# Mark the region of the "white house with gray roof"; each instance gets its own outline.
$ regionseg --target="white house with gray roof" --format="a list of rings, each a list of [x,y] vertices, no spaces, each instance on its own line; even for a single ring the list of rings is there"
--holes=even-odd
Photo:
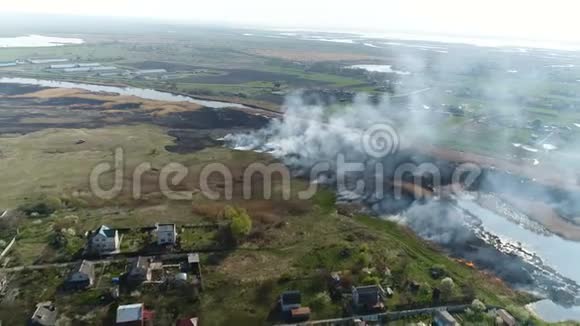
[[[90,251],[97,253],[108,253],[118,251],[120,247],[120,243],[119,234],[117,230],[108,227],[102,224],[96,231],[94,231],[90,239]]]
[[[176,224],[156,224],[156,229],[155,231],[157,240],[157,244],[161,246],[168,245],[175,245],[177,238]]]

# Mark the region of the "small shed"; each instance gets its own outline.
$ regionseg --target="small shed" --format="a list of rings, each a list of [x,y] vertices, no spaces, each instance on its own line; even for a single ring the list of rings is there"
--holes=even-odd
[[[298,291],[286,291],[280,295],[279,304],[280,302],[280,307],[283,312],[290,312],[294,309],[300,308],[301,306],[301,293]]]
[[[294,321],[305,321],[309,319],[310,317],[311,311],[309,307],[299,307],[301,308],[292,309],[291,312],[291,319]]]
[[[187,256],[187,261],[189,269],[194,273],[198,273],[200,269],[200,258],[198,253],[189,253]]]
[[[30,320],[30,325],[41,326],[51,326],[56,325],[57,315],[57,309],[55,305],[51,302],[45,302],[37,304],[36,309],[33,314]]]

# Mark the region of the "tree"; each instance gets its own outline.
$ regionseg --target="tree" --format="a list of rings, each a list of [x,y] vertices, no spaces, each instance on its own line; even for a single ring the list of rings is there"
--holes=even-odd
[[[453,280],[451,278],[447,277],[441,281],[440,289],[443,296],[443,297],[447,298],[451,297],[455,285]]]
[[[19,210],[23,212],[29,216],[48,216],[50,215],[62,207],[62,202],[59,197],[49,196],[42,196],[37,199],[31,202],[24,204],[19,207]]]
[[[471,310],[472,310],[476,313],[480,313],[484,311],[485,311],[486,307],[484,303],[481,301],[475,298],[471,304]]]
[[[236,241],[238,241],[247,236],[251,232],[252,226],[252,221],[249,215],[246,210],[227,206],[224,212],[225,217],[230,220],[229,226],[231,234]]]
[[[58,230],[51,234],[50,238],[50,242],[49,242],[52,247],[56,249],[60,249],[66,247],[68,243],[68,239],[62,231],[63,230]]]

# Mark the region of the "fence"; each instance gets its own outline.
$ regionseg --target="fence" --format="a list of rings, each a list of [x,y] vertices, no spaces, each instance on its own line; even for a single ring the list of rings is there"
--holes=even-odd
[[[9,251],[15,243],[16,241],[16,236],[15,236],[4,250],[0,254],[0,262]]]

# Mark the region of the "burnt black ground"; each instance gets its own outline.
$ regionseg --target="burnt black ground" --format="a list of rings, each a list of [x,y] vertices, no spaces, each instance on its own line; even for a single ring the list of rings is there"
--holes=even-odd
[[[107,126],[128,125],[140,123],[149,123],[166,128],[169,135],[175,137],[175,144],[167,146],[167,150],[181,153],[194,152],[209,147],[221,146],[220,138],[231,132],[238,132],[262,128],[270,121],[262,116],[247,113],[241,110],[204,108],[194,111],[170,113],[157,117],[140,110],[138,104],[117,104],[114,109],[123,111],[115,114],[105,113],[101,106],[106,101],[78,98],[53,98],[49,99],[27,98],[9,98],[0,96],[0,134],[25,134],[51,128],[102,128]],[[7,95],[21,95],[43,89],[39,87],[8,84],[0,84],[0,94]],[[37,122],[27,122],[25,118],[34,118],[38,120],[47,119],[46,123]],[[72,119],[80,122],[66,122]],[[59,117],[64,122],[58,122]]]

